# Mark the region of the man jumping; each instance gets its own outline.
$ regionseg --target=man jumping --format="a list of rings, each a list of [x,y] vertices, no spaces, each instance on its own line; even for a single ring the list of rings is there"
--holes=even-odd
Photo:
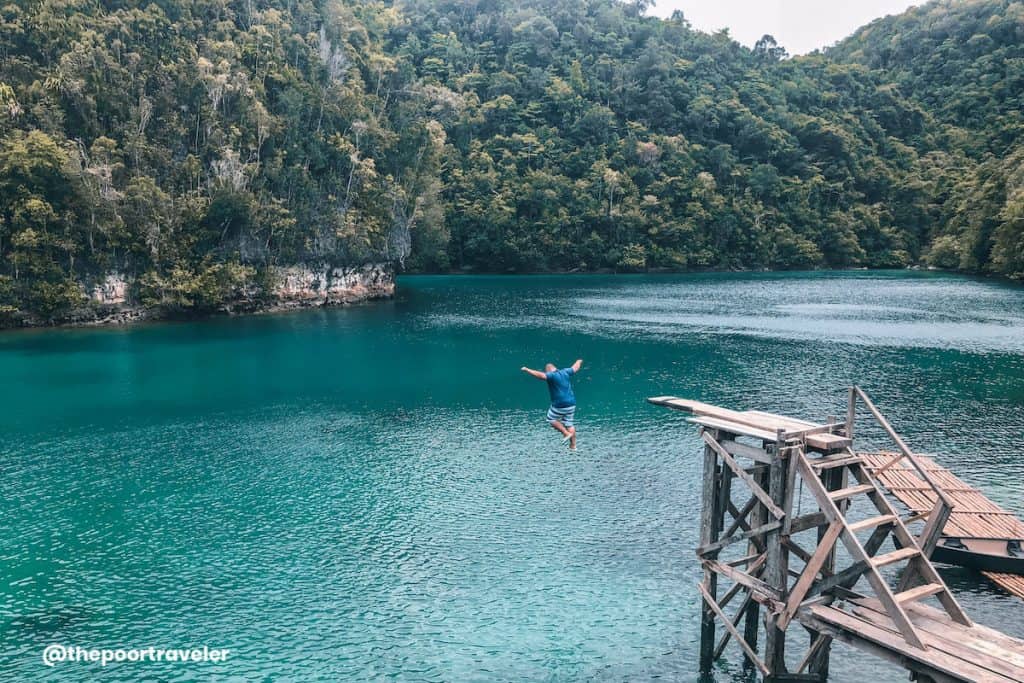
[[[576,430],[573,423],[576,404],[571,378],[574,374],[580,370],[583,360],[579,359],[569,368],[557,369],[555,365],[551,363],[546,364],[544,372],[533,370],[523,366],[520,370],[547,382],[551,401],[547,414],[548,423],[563,435],[563,444],[568,441],[572,450],[576,450]]]

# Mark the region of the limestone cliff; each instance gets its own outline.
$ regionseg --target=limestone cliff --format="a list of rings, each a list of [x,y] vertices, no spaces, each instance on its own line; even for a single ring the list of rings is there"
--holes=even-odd
[[[233,301],[229,302],[215,312],[234,314],[311,307],[347,305],[375,299],[391,298],[395,293],[394,269],[390,264],[382,263],[340,267],[325,263],[308,263],[272,268],[268,280],[271,291],[265,292],[254,285]],[[16,326],[125,324],[142,320],[188,316],[188,311],[171,311],[144,306],[133,297],[133,278],[118,272],[111,272],[101,277],[81,284],[85,304],[59,319],[47,320],[25,317],[9,323]]]

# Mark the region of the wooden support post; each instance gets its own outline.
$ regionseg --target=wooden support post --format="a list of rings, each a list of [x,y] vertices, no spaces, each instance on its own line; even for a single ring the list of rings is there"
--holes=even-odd
[[[706,547],[718,540],[719,527],[716,523],[717,512],[720,507],[718,495],[718,462],[717,452],[705,443],[704,453],[701,525],[700,535],[702,547]],[[703,572],[702,593],[705,592],[709,599],[702,602],[701,619],[700,666],[701,672],[710,672],[713,661],[716,642],[715,633],[715,623],[716,614],[711,604],[717,600],[717,575],[702,560]]]
[[[766,533],[766,542],[767,561],[763,576],[765,582],[778,591],[783,602],[786,598],[788,582],[788,551],[782,541],[782,529],[775,529]],[[782,457],[785,434],[784,430],[779,429],[773,458],[769,468],[769,494],[775,504],[781,507],[785,504],[789,462]],[[785,632],[778,627],[776,618],[771,617],[766,624],[765,655],[765,664],[773,676],[786,673],[785,654]],[[783,509],[783,514],[788,517],[792,514],[792,510]]]
[[[823,633],[812,632],[812,644],[806,660],[802,665],[806,665],[808,673],[818,676],[820,681],[826,681],[828,677],[831,645],[832,639]],[[827,491],[834,491],[845,487],[847,467],[827,469],[821,473],[821,481]],[[834,544],[823,565],[823,575],[832,576],[835,572],[835,548]],[[817,530],[817,541],[819,545],[824,541],[829,527],[821,526]],[[848,415],[848,424],[852,431],[852,410]],[[854,393],[851,387],[851,408],[854,408]]]
[[[856,409],[857,392],[855,386],[850,386],[848,392],[848,403],[845,429],[847,438],[852,440],[854,437],[854,425]]]
[[[760,626],[759,616],[760,605],[757,601],[751,600],[746,609],[744,625],[744,638],[750,647],[757,651]],[[756,497],[751,497],[755,502],[755,506],[750,512],[750,523],[752,527],[759,527],[767,521],[768,514],[767,509],[756,501]],[[767,490],[769,483],[769,474],[767,469],[762,469],[754,475],[757,483],[762,489]],[[751,539],[748,549],[748,554],[757,551],[765,551],[762,539]]]

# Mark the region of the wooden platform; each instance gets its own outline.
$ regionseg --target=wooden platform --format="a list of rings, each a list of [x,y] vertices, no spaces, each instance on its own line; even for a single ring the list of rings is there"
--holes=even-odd
[[[780,430],[786,439],[803,435],[808,448],[827,453],[850,446],[851,441],[839,434],[829,433],[829,425],[819,424],[761,411],[735,411],[697,401],[670,396],[660,396],[647,399],[649,403],[666,407],[692,414],[691,422],[704,426],[767,441],[777,441]]]
[[[918,459],[923,462],[926,470],[943,489],[953,503],[953,509],[944,528],[944,535],[963,537],[1024,539],[1024,522],[987,498],[978,490],[959,479],[948,469],[935,462],[933,458],[919,455]],[[927,513],[935,505],[935,492],[903,461],[883,471],[875,471],[874,476],[884,488],[915,513]],[[981,573],[1011,594],[1024,599],[1024,575],[990,572]],[[860,453],[872,470],[878,470],[898,454],[890,452]]]
[[[931,560],[944,529],[987,545],[1016,534],[1020,522],[932,461],[916,455],[862,389],[853,385],[848,391],[845,421],[819,424],[756,410],[738,411],[671,396],[652,397],[648,402],[690,414],[687,421],[698,425],[703,446],[703,466],[700,545],[695,549],[703,572],[698,588],[701,598],[700,671],[707,673],[732,643],[768,681],[827,681],[830,646],[835,639],[908,669],[913,679],[933,683],[1024,683],[1024,642],[977,624],[965,612]],[[860,454],[852,447],[858,408],[866,409],[899,448],[899,454]],[[798,634],[799,659],[785,643],[790,630]],[[892,494],[913,509],[908,518],[893,506]],[[909,531],[907,523],[924,522],[920,532]],[[814,504],[804,512],[800,504],[809,495]],[[942,611],[920,603],[932,599]],[[986,566],[1012,570],[1012,563]]]
[[[1024,680],[1024,642],[980,625],[968,627],[952,622],[945,613],[922,604],[910,604],[905,610],[925,642],[926,649],[915,648],[907,643],[877,600],[869,598],[853,598],[834,605],[817,604],[803,607],[796,618],[807,627],[829,635],[836,640],[867,651],[940,681],[953,680],[980,683],[1019,683]]]

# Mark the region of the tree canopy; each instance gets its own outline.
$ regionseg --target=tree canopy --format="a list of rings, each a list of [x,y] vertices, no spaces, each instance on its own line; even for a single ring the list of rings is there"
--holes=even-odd
[[[1019,0],[939,1],[872,23],[825,53],[793,58],[768,35],[748,50],[723,33],[694,31],[680,12],[665,20],[645,16],[646,4],[601,0],[323,0],[119,0],[14,0],[0,8],[0,316],[28,312],[53,318],[83,301],[83,284],[114,270],[130,276],[135,299],[157,307],[208,308],[260,284],[272,266],[314,260],[344,264],[386,259],[420,271],[526,271],[571,269],[897,267],[920,263],[1024,278],[1024,120],[1024,4]]]

